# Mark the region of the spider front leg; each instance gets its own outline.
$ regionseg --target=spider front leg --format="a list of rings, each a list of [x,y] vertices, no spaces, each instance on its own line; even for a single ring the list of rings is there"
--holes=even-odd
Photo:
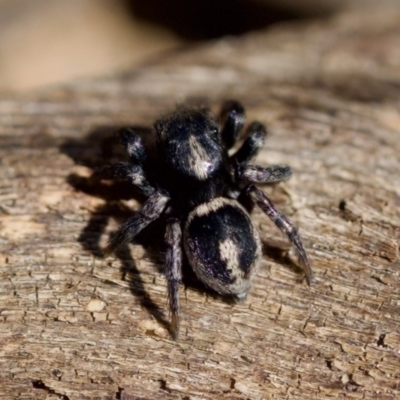
[[[263,167],[255,165],[240,164],[236,166],[235,172],[237,181],[239,182],[243,181],[247,183],[262,183],[260,184],[277,183],[286,180],[292,175],[291,167],[284,165],[275,165],[268,167]]]
[[[247,137],[237,152],[230,157],[230,161],[238,164],[251,162],[257,155],[261,149],[264,145],[267,134],[266,130],[264,125],[258,122],[254,122],[247,128]]]
[[[97,182],[103,179],[112,180],[114,179],[130,181],[132,184],[140,189],[144,195],[148,197],[155,193],[155,188],[151,186],[147,179],[146,179],[144,171],[140,165],[133,165],[127,162],[118,162],[113,164],[107,165],[100,169],[94,172],[90,178],[92,182]]]
[[[111,239],[109,243],[103,251],[105,255],[112,253],[116,248],[125,243],[129,242],[143,229],[150,223],[160,217],[166,206],[170,196],[163,192],[159,191],[153,194],[144,204],[142,209],[132,217],[122,224],[119,227],[115,235]]]
[[[182,279],[182,260],[181,237],[182,235],[179,221],[175,219],[170,219],[167,224],[165,239],[168,247],[167,249],[165,261],[165,272],[168,285],[168,300],[171,319],[171,324],[170,331],[173,338],[177,340],[179,333],[179,285]]]
[[[299,263],[305,273],[308,284],[310,284],[315,281],[311,267],[311,265],[296,228],[294,226],[273,204],[266,194],[254,185],[251,184],[244,189],[251,198],[275,224],[283,233],[285,233],[293,246],[297,254]]]
[[[221,115],[222,127],[221,134],[222,140],[228,150],[233,147],[236,141],[238,136],[244,125],[245,121],[245,112],[243,106],[237,101],[232,100],[224,103],[221,111]]]
[[[236,183],[239,188],[245,187],[251,183],[269,184],[273,183],[277,183],[288,179],[292,174],[290,166],[278,165],[267,167],[263,167],[255,165],[249,165],[245,163],[241,164],[233,164],[232,167],[234,171]],[[243,189],[238,196],[238,201],[245,207],[248,212],[252,211],[254,207],[254,202],[251,196],[249,196]]]

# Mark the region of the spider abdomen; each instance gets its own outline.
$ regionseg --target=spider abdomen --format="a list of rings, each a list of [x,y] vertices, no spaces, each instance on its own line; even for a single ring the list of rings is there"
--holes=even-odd
[[[209,287],[221,294],[234,296],[244,300],[250,287],[251,281],[256,272],[261,256],[261,244],[258,233],[253,224],[246,210],[235,200],[222,197],[217,197],[206,203],[201,204],[190,213],[187,219],[184,232],[185,249],[189,262],[198,278]]]

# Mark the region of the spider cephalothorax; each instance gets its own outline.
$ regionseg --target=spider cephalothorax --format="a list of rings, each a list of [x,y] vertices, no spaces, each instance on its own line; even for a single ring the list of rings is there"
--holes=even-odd
[[[313,280],[310,264],[297,231],[290,221],[278,211],[270,200],[255,184],[277,183],[286,179],[291,175],[290,167],[279,165],[264,167],[250,164],[264,144],[266,132],[262,124],[255,122],[248,127],[246,139],[236,153],[229,157],[228,151],[235,143],[245,121],[243,107],[236,101],[225,102],[221,113],[222,129],[207,109],[198,108],[182,108],[155,122],[156,146],[151,155],[135,129],[121,129],[120,138],[130,157],[131,162],[120,162],[105,167],[93,175],[97,179],[125,179],[140,189],[147,198],[142,210],[122,224],[105,249],[106,255],[122,244],[130,241],[145,227],[164,213],[167,214],[165,272],[168,284],[168,295],[171,318],[171,332],[175,339],[179,331],[179,285],[181,281],[182,249],[186,254],[188,261],[198,278],[207,286],[222,295],[232,296],[239,300],[245,300],[262,255],[260,237],[249,215],[253,205],[258,205],[281,231],[285,233],[296,250],[300,264],[305,271],[308,282]],[[149,167],[158,174],[148,173]]]

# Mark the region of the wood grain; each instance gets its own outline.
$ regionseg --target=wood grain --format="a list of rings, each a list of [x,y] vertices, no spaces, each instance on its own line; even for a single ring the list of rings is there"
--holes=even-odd
[[[326,399],[394,399],[400,397],[400,265],[399,260],[400,210],[400,10],[383,8],[373,13],[344,14],[328,21],[287,25],[239,38],[222,40],[174,54],[120,76],[76,82],[67,86],[0,99],[0,295],[1,300],[0,397],[24,399]],[[119,222],[140,207],[139,199],[129,200],[130,194],[123,186],[113,185],[93,188],[87,183],[93,166],[100,164],[105,156],[114,156],[109,140],[115,127],[126,124],[146,125],[178,103],[207,102],[216,113],[223,99],[238,98],[247,108],[249,121],[256,119],[268,124],[269,138],[258,160],[260,164],[290,163],[294,176],[284,185],[265,189],[279,208],[297,224],[312,261],[317,283],[309,288],[293,262],[285,240],[260,211],[253,213],[265,245],[265,259],[246,303],[233,305],[203,290],[189,277],[181,289],[182,314],[181,337],[177,342],[171,340],[166,327],[166,283],[161,271],[163,257],[155,243],[163,234],[156,229],[113,257],[101,259],[98,252]]]

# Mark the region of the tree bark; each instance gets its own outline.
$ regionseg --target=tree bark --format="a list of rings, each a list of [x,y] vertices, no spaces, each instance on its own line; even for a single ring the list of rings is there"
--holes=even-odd
[[[26,399],[326,399],[334,397],[357,399],[392,399],[400,397],[400,265],[399,261],[400,219],[400,9],[384,7],[373,13],[345,13],[326,21],[284,25],[238,38],[228,38],[169,55],[120,76],[78,81],[63,87],[0,99],[0,238],[1,302],[0,397]],[[181,288],[181,335],[175,342],[168,333],[166,284],[162,271],[162,235],[158,226],[113,257],[100,258],[100,250],[118,224],[140,207],[140,198],[132,197],[125,185],[104,184],[94,187],[87,182],[93,167],[120,156],[120,149],[111,147],[113,130],[122,125],[146,126],[177,104],[207,103],[216,114],[224,99],[238,98],[247,108],[248,121],[258,120],[268,125],[268,139],[257,164],[290,164],[294,176],[286,183],[265,189],[277,206],[297,225],[312,262],[317,282],[308,288],[282,235],[258,209],[253,214],[265,246],[265,256],[247,301],[233,305],[199,287],[189,274]]]

